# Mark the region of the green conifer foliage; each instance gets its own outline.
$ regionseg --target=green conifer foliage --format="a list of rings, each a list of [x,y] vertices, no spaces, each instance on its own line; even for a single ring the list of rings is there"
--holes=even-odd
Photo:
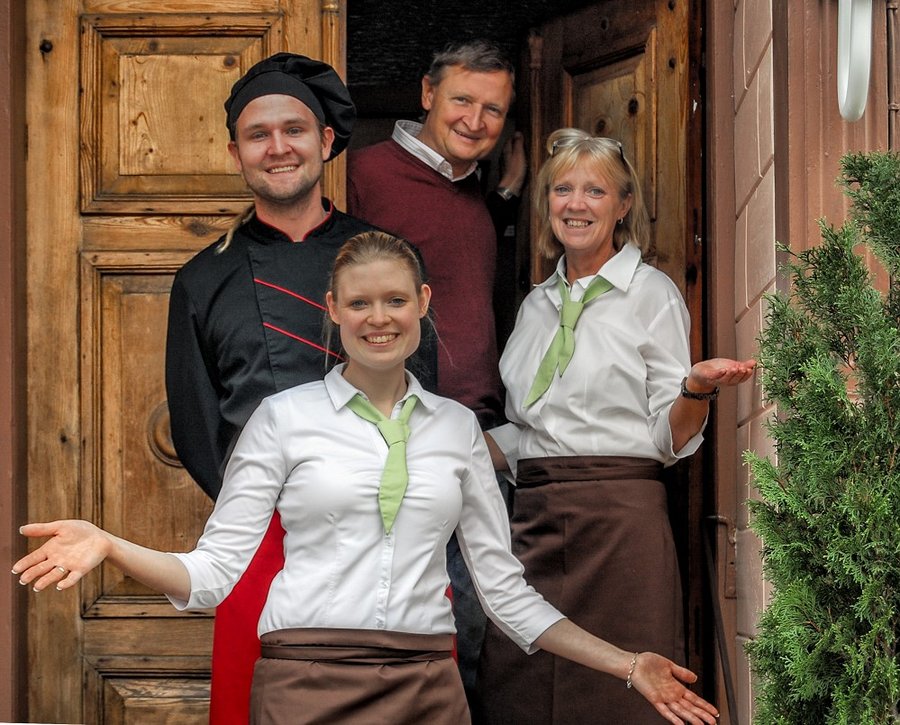
[[[777,462],[746,453],[760,501],[751,501],[752,526],[762,540],[764,573],[774,593],[760,620],[758,636],[747,647],[757,682],[757,723],[874,725],[900,722],[900,464],[900,171],[898,154],[850,154],[842,160],[841,184],[852,203],[850,219],[837,230],[821,221],[822,245],[793,256],[786,270],[793,280],[790,295],[772,294],[759,352],[763,389],[777,411],[767,427],[777,453]],[[889,273],[889,290],[876,289],[859,251],[866,245]]]

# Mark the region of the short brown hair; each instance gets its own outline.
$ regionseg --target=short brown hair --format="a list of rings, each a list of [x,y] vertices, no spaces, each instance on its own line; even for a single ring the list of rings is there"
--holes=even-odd
[[[449,44],[434,55],[430,66],[426,74],[431,84],[435,86],[439,84],[443,78],[446,67],[459,66],[471,72],[505,72],[509,74],[512,85],[515,87],[515,69],[504,52],[493,42],[482,39],[477,39],[461,43]]]

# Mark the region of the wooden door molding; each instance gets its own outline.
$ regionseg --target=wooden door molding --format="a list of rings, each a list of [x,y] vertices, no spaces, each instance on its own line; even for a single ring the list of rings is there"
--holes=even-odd
[[[226,99],[233,84],[250,66],[281,48],[283,15],[268,13],[252,15],[167,15],[158,13],[138,16],[109,14],[81,17],[81,84],[83,90],[81,108],[81,206],[83,213],[220,213],[239,213],[251,198],[227,151],[228,135],[221,106],[209,108],[206,100],[211,97]],[[205,89],[201,94],[190,92],[195,88]]]
[[[159,341],[165,340],[168,297],[173,275],[191,256],[190,252],[90,252],[81,255],[81,336],[83,349],[80,375],[82,411],[83,455],[80,497],[83,515],[109,532],[163,551],[190,550],[213,505],[183,471],[171,440],[163,382],[164,350]],[[124,576],[118,569],[104,564],[85,578],[81,586],[81,607],[84,618],[129,617],[183,617],[165,599]]]
[[[172,276],[182,263],[221,234],[250,199],[227,153],[223,104],[233,82],[256,60],[283,49],[323,59],[344,73],[344,0],[317,0],[29,0],[25,55],[28,134],[27,183],[27,357],[28,520],[45,521],[66,517],[87,517],[115,532],[165,550],[191,549],[212,506],[174,458],[168,426],[163,366],[168,297]],[[71,591],[28,596],[28,720],[50,722],[206,722],[212,617],[208,612],[179,613],[161,597],[105,565]],[[339,206],[343,203],[343,160],[327,164],[325,190]]]
[[[24,53],[25,4],[12,0],[0,0],[0,124],[5,131],[0,141],[0,422],[0,550],[8,553],[11,563],[24,553],[24,543],[17,530],[25,518],[26,441],[25,378],[25,274],[24,266],[25,210],[24,176],[25,172],[25,87],[21,59]],[[8,575],[0,584],[0,650],[5,654],[0,660],[0,721],[16,722],[25,719],[24,689],[26,662],[25,644],[26,590],[16,583],[15,577]]]
[[[78,341],[78,265],[76,252],[79,236],[77,163],[78,159],[78,28],[74,4],[40,0],[27,5],[27,40],[24,64],[27,72],[26,104],[29,133],[27,193],[28,434],[28,520],[45,521],[78,516],[82,513],[78,493],[81,436],[78,391],[79,348]],[[79,641],[81,634],[80,604],[77,592],[30,594],[28,623],[29,719],[53,722],[82,722],[81,662]]]
[[[648,0],[632,4],[602,2],[546,24],[532,34],[527,98],[531,117],[530,168],[538,170],[546,157],[545,142],[552,129],[568,126],[580,127],[595,135],[611,136],[621,141],[641,179],[652,230],[650,259],[674,280],[688,301],[688,283],[695,281],[696,269],[688,275],[690,245],[686,243],[688,207],[687,139],[688,135],[689,77],[687,37],[688,4]],[[542,281],[552,270],[552,265],[532,254],[532,282]],[[660,112],[675,123],[658,123]]]

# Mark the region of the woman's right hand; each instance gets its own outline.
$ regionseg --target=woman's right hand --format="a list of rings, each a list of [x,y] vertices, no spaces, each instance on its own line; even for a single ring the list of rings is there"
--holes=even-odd
[[[83,576],[101,563],[110,553],[112,546],[111,536],[88,521],[74,520],[61,520],[47,523],[33,523],[20,527],[20,533],[30,538],[49,537],[40,547],[25,556],[15,563],[11,573],[18,575],[20,584],[25,585],[32,584],[34,591],[40,591],[54,584],[58,590],[69,588],[78,582]]]

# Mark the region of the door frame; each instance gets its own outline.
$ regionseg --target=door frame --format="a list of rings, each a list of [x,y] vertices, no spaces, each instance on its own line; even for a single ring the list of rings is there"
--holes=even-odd
[[[715,628],[706,571],[703,533],[704,521],[716,511],[717,490],[715,477],[716,427],[711,423],[706,430],[706,442],[699,453],[666,471],[666,479],[670,492],[670,509],[684,584],[687,665],[698,674],[702,695],[714,699],[718,664],[715,654]],[[707,281],[710,261],[705,239],[707,199],[705,157],[706,132],[703,116],[704,87],[703,78],[705,0],[687,0],[688,39],[685,59],[673,57],[657,60],[660,66],[681,61],[686,63],[684,84],[688,114],[685,120],[685,196],[683,248],[685,300],[692,321],[690,342],[691,360],[697,361],[709,356],[712,334],[708,324],[709,317]],[[520,128],[545,127],[542,99],[541,75],[546,55],[541,37],[531,36],[520,54],[518,88]],[[541,281],[550,268],[544,260],[537,259],[531,251],[536,220],[529,204],[523,204],[518,227],[524,231],[519,237],[517,269],[530,269],[532,284]],[[544,138],[527,137],[529,161],[545,159]],[[586,7],[547,20],[588,12]],[[539,163],[532,164],[531,179],[535,178]],[[644,0],[661,8],[664,4],[656,0]],[[670,0],[665,6],[671,11],[675,0]],[[680,497],[672,496],[673,491],[684,494]]]
[[[26,309],[24,296],[25,202],[24,175],[25,158],[24,71],[26,64],[25,31],[25,4],[15,0],[0,0],[0,45],[6,62],[1,65],[5,83],[0,83],[0,116],[9,130],[0,143],[0,303],[0,348],[0,439],[0,548],[13,561],[26,550],[23,539],[14,532],[25,518],[26,496],[24,414],[26,379],[24,324]],[[705,270],[709,276],[706,311],[710,354],[727,354],[735,348],[735,330],[733,322],[734,216],[733,170],[734,162],[733,71],[734,7],[710,2],[697,2],[703,9],[691,11],[704,26],[701,52],[708,53],[700,89],[705,96],[702,107],[705,123],[702,133],[704,156],[702,167],[709,201],[702,214],[707,251]],[[0,645],[9,656],[0,661],[0,721],[23,721],[26,717],[27,674],[26,661],[26,592],[11,575],[0,582]],[[719,491],[724,493],[724,501],[713,500],[726,511],[733,509],[736,477],[735,402],[724,395],[718,402],[712,435],[705,448],[717,448],[709,472],[719,483]],[[736,622],[734,600],[726,600],[725,619],[733,647]],[[724,567],[719,565],[720,596]]]
[[[24,285],[25,193],[24,184],[25,154],[25,79],[23,59],[25,55],[25,4],[14,0],[0,0],[0,126],[7,130],[0,139],[0,550],[9,555],[9,566],[25,552],[25,545],[16,528],[25,521],[25,469],[26,457],[25,420],[25,294]],[[0,721],[19,721],[24,719],[26,710],[26,629],[22,624],[26,619],[27,590],[17,585],[14,576],[7,575],[0,582],[0,611],[7,614],[0,619],[0,650],[9,654],[0,659]]]

